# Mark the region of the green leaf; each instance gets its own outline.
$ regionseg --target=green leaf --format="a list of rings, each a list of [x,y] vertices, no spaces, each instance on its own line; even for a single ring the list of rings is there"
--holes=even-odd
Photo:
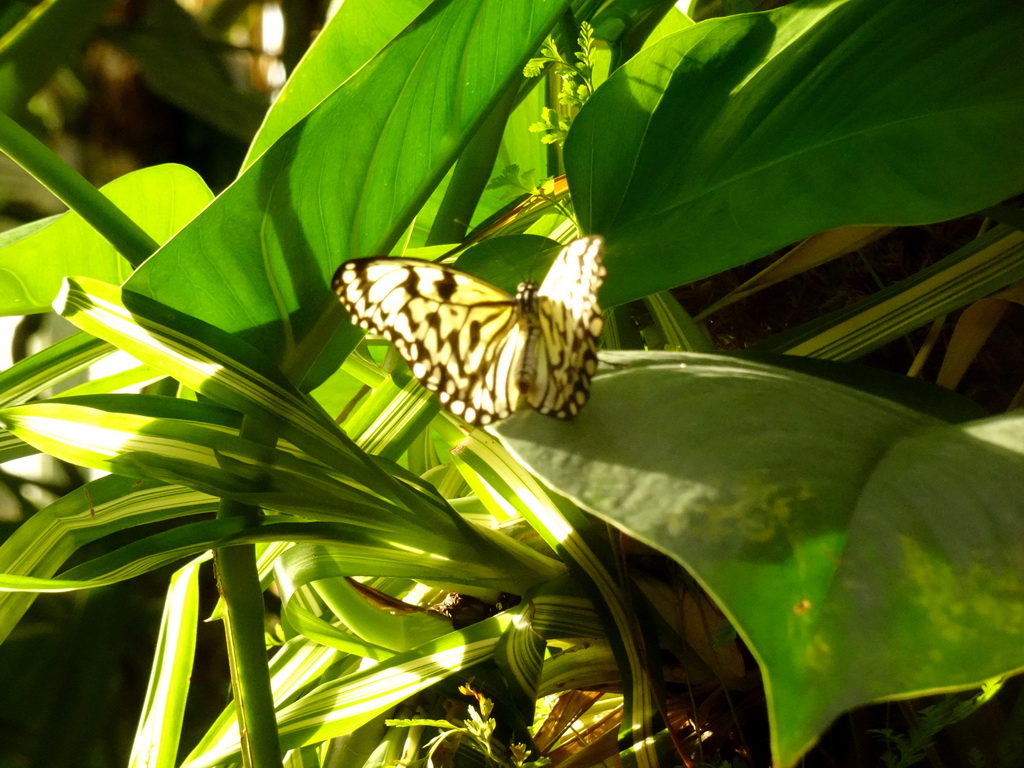
[[[644,301],[664,338],[664,349],[671,351],[712,351],[714,347],[703,328],[701,328],[670,293],[663,291],[646,297]],[[657,349],[653,345],[647,344],[648,348]]]
[[[104,238],[133,266],[137,266],[148,258],[159,248],[159,244],[79,173],[68,165],[36,137],[4,113],[0,111],[0,149],[55,196],[79,215]],[[26,233],[35,230],[34,224]]]
[[[506,612],[459,631],[449,633],[434,641],[360,671],[322,684],[279,712],[278,720],[282,744],[285,748],[293,748],[347,733],[410,696],[459,671],[491,657],[502,633],[518,618],[514,612]],[[239,737],[237,727],[225,729],[216,743],[204,740],[185,761],[182,768],[208,768],[236,758],[239,752]]]
[[[0,9],[0,35],[5,35],[27,14],[32,10],[32,4],[26,0],[11,0]]]
[[[595,379],[592,400],[574,423],[557,423],[533,413],[514,416],[497,429],[511,450],[551,486],[686,566],[718,602],[755,653],[766,679],[775,760],[790,767],[840,713],[871,701],[972,686],[1024,667],[1024,563],[1018,549],[1024,534],[1024,417],[1012,414],[953,426],[874,396],[786,370],[725,357],[705,355],[647,355],[647,365],[624,367],[631,355],[619,355],[620,368]],[[884,648],[884,653],[864,655],[863,648]]]
[[[179,486],[171,486],[155,481],[141,481],[126,477],[108,476],[87,484],[36,513],[16,530],[0,547],[0,575],[51,578],[77,549],[104,536],[149,523],[216,511],[216,498]],[[0,640],[6,638],[35,598],[35,594],[0,592]]]
[[[248,415],[279,430],[281,436],[361,487],[374,488],[381,497],[395,500],[416,513],[416,520],[426,526],[429,519],[440,531],[452,523],[454,513],[417,478],[395,466],[384,467],[358,449],[311,398],[296,391],[273,365],[256,349],[228,333],[160,305],[144,297],[124,292],[134,308],[131,313],[121,302],[121,290],[97,281],[82,278],[80,283],[69,279],[58,302],[64,315],[79,327],[111,341],[134,357],[171,376],[222,405]],[[58,440],[51,444],[64,451]]]
[[[390,0],[386,4],[374,0],[347,0],[337,10],[317,36],[282,89],[250,147],[243,169],[247,167],[296,123],[303,118],[395,37],[430,4],[430,0]]]
[[[296,381],[303,377],[344,317],[327,283],[339,263],[351,257],[388,252],[488,112],[518,75],[519,68],[566,5],[565,0],[537,5],[501,0],[475,0],[457,3],[435,3],[256,160],[235,184],[132,276],[126,287],[256,343]],[[181,275],[203,274],[203,281],[182,280]]]
[[[506,591],[525,591],[564,572],[564,567],[557,561],[543,556],[503,536],[480,529],[477,536],[454,537],[420,531],[404,536],[374,527],[369,532],[360,534],[353,523],[356,533],[348,533],[348,544],[339,531],[331,548],[310,543],[290,548],[280,560],[295,588],[319,580],[355,576],[392,576],[424,579],[431,581],[449,581],[459,587],[478,586]],[[429,550],[430,557],[423,556]]]
[[[362,521],[370,516],[378,529],[408,530],[421,522],[351,478],[296,453],[259,444],[239,436],[239,415],[233,411],[178,399],[139,395],[107,395],[48,400],[0,410],[0,425],[50,455],[78,464],[137,478],[154,478],[188,486],[209,494],[283,511],[338,520]]]
[[[0,575],[1,588],[15,590],[61,591],[99,586],[133,578],[173,562],[213,549],[258,542],[304,542],[305,546],[288,548],[285,563],[301,565],[295,583],[348,576],[375,576],[441,578],[452,577],[446,567],[459,563],[458,585],[479,586],[501,590],[532,585],[539,577],[496,550],[486,546],[475,551],[473,538],[445,537],[413,529],[391,530],[382,522],[368,527],[363,516],[359,521],[315,522],[285,514],[267,516],[250,522],[237,517],[195,522],[143,538],[107,554],[81,564],[50,580]],[[423,551],[430,551],[438,562],[423,564]]]
[[[525,234],[500,237],[487,239],[469,248],[454,262],[454,266],[514,295],[519,284],[525,280],[542,281],[562,246],[549,238]]]
[[[405,370],[396,380],[396,373],[382,382],[370,396],[361,401],[360,405],[344,422],[345,431],[354,437],[357,444],[365,451],[397,462],[416,438],[422,434],[439,411],[438,401]]]
[[[70,212],[53,218],[41,230],[34,222],[6,234],[5,241],[0,249],[0,315],[18,315],[48,311],[60,288],[62,278],[71,275],[87,276],[113,283],[122,283],[131,273],[130,265],[111,245],[76,213]],[[197,173],[183,166],[168,164],[139,170],[121,177],[103,187],[101,192],[158,243],[164,243],[209,203],[213,195]]]
[[[800,2],[768,12],[710,20],[668,37],[634,57],[600,86],[574,122],[565,146],[565,164],[582,229],[606,236],[609,276],[602,304],[615,305],[741,264],[815,232],[850,224],[914,224],[948,219],[997,202],[1024,189],[1024,145],[1015,139],[1024,131],[1024,46],[1020,45],[1024,6],[1015,0],[994,0],[936,5],[928,0],[834,0],[830,2]]]
[[[1024,278],[1024,232],[1005,226],[997,226],[953,253],[862,300],[766,340],[759,348],[807,358],[815,357],[836,360],[853,360],[946,314],[962,308]]]
[[[141,297],[129,295],[135,310],[130,312],[121,301],[121,290],[98,281],[83,278],[79,281],[68,280],[56,303],[64,316],[83,329],[113,343],[136,358],[153,366],[218,403],[289,430],[295,443],[301,445],[312,439],[328,454],[313,446],[307,448],[313,455],[336,458],[340,454],[354,457],[359,453],[317,405],[294,389],[260,351],[212,326],[174,312]]]
[[[133,744],[129,768],[148,768],[155,765],[173,765],[177,755],[186,701],[192,675],[198,622],[199,589],[198,584],[199,566],[211,558],[207,553],[178,570],[171,578],[166,597],[158,641],[142,714]]]
[[[300,584],[311,578],[317,579],[312,586],[318,598],[324,601],[340,622],[346,635],[354,636],[388,652],[383,656],[376,655],[371,658],[381,659],[431,641],[453,629],[452,621],[436,612],[425,610],[391,610],[372,605],[345,577],[319,578],[307,569],[306,576]],[[344,550],[333,549],[329,552],[323,547],[316,545],[297,545],[321,552],[332,564],[344,560]],[[381,551],[380,563],[387,568],[389,555],[401,557],[402,553]],[[290,620],[295,605],[289,600],[285,609]],[[311,552],[304,553],[305,566],[309,566]],[[429,578],[426,572],[420,572],[415,578]],[[284,560],[281,567],[289,568]]]
[[[31,399],[43,391],[82,370],[113,352],[114,348],[106,342],[83,333],[73,335],[17,363],[0,373],[0,405],[5,406],[21,403]]]
[[[551,494],[523,469],[494,437],[481,430],[474,430],[462,444],[459,457],[480,474],[480,479],[493,492],[498,503],[517,506],[525,518],[570,567],[571,571],[582,583],[606,626],[606,634],[615,652],[623,682],[625,705],[619,736],[628,764],[658,764],[653,752],[657,714],[651,679],[645,663],[644,641],[637,614],[631,607],[627,595],[610,564],[616,562],[616,554],[606,540],[604,526],[596,526],[573,505]]]
[[[335,649],[313,643],[304,638],[300,637],[288,641],[269,661],[274,699],[276,702],[289,703],[294,700],[298,692],[308,690],[311,684],[324,678],[334,666],[335,670],[342,655]],[[237,714],[233,703],[229,703],[192,752],[193,757],[200,755],[231,733],[237,734]]]
[[[508,695],[514,705],[515,716],[524,720],[528,723],[532,720],[538,697],[538,690],[543,670],[543,665],[547,644],[531,624],[524,621],[512,625],[502,636],[495,651],[495,664],[501,672],[508,689]],[[532,607],[527,615],[532,617]]]

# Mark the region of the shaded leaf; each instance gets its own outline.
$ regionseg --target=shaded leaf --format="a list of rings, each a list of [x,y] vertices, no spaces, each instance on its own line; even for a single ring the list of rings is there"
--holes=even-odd
[[[837,0],[791,4],[769,12],[709,20],[662,40],[621,67],[597,91],[577,117],[565,145],[565,163],[582,229],[607,237],[609,278],[601,304],[612,306],[742,264],[816,232],[851,224],[903,224],[939,221],[994,204],[1024,188],[1024,146],[1014,138],[1024,130],[1024,6],[1014,0],[993,0],[937,6],[927,0]]]
[[[780,369],[718,356],[673,355],[647,356],[648,364],[614,371],[595,379],[592,401],[574,423],[558,423],[530,414],[518,414],[497,429],[510,449],[551,486],[687,567],[716,600],[750,646],[765,673],[775,759],[782,766],[792,765],[839,713],[871,701],[970,686],[1024,667],[1024,500],[1024,417],[1009,415],[954,426],[858,391]],[[863,648],[885,648],[885,653],[864,654]]]

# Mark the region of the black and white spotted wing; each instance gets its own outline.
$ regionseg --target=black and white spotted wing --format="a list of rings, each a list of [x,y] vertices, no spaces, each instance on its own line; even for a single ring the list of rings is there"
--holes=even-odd
[[[430,262],[399,258],[370,258],[347,261],[336,272],[332,286],[355,323],[390,340],[424,386],[437,393],[443,406],[472,424],[481,425],[509,417],[523,398],[539,412],[559,418],[572,418],[586,402],[597,362],[596,349],[603,322],[595,295],[606,274],[602,261],[603,240],[595,235],[575,240],[561,251],[540,287],[531,282],[521,283],[515,297],[468,274]]]

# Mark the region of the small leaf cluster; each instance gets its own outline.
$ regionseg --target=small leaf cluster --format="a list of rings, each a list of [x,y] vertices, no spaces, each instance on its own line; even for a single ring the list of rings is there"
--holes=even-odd
[[[571,63],[558,48],[554,39],[549,37],[542,47],[540,56],[531,59],[523,69],[524,76],[533,77],[540,75],[546,65],[553,65],[554,72],[563,80],[558,99],[559,104],[566,109],[563,115],[553,108],[546,108],[542,111],[541,120],[528,127],[531,132],[540,133],[542,142],[561,146],[564,142],[574,115],[590,97],[593,91],[593,53],[594,47],[593,28],[585,21],[580,27],[580,34],[577,40],[579,49],[575,54],[576,63]]]
[[[573,211],[564,194],[557,191],[557,186],[555,178],[548,178],[538,184],[535,180],[533,169],[523,171],[518,164],[512,164],[505,167],[501,173],[493,177],[487,184],[487,189],[509,188],[511,195],[519,195],[524,193],[531,198],[522,204],[524,209],[537,208],[546,205],[552,206],[560,212],[566,219],[575,221]]]
[[[908,734],[900,734],[890,729],[875,729],[868,731],[883,738],[888,744],[887,752],[882,756],[882,764],[887,768],[908,768],[923,759],[928,748],[932,745],[937,734],[949,726],[966,718],[972,714],[983,704],[995,695],[1001,686],[1001,681],[994,680],[986,683],[979,694],[964,701],[951,694],[937,704],[927,707],[920,711],[918,721]]]
[[[517,193],[524,193],[532,195],[538,194],[540,190],[536,182],[535,173],[532,169],[523,171],[518,164],[510,164],[499,174],[495,175],[486,185],[486,189],[495,189],[505,187],[509,188]]]
[[[403,727],[422,726],[441,728],[441,732],[427,744],[427,752],[428,764],[432,764],[433,758],[438,749],[446,740],[453,738],[458,742],[468,739],[465,743],[468,747],[477,751],[488,759],[489,764],[503,768],[528,768],[545,764],[547,760],[540,762],[527,762],[530,752],[529,748],[524,744],[514,743],[510,745],[508,759],[503,759],[496,754],[493,748],[493,736],[496,726],[495,720],[490,717],[494,707],[494,702],[468,685],[459,686],[459,692],[476,700],[476,707],[472,703],[468,708],[468,718],[460,722],[441,720],[416,718],[408,719],[389,719],[385,721],[386,725]]]

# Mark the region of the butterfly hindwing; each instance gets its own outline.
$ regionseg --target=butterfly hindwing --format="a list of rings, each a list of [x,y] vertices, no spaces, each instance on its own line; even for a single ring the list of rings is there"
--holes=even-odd
[[[437,394],[443,406],[472,424],[483,425],[510,416],[523,396],[538,411],[559,418],[572,418],[588,399],[591,378],[596,368],[596,349],[603,322],[595,295],[606,274],[602,263],[603,239],[593,236],[573,241],[561,251],[540,287],[523,283],[519,299],[466,273],[429,262],[399,258],[354,259],[344,263],[335,274],[332,286],[355,323],[390,340],[424,386]]]
[[[541,412],[559,418],[572,418],[589,399],[590,382],[597,365],[597,345],[603,326],[603,319],[597,301],[597,292],[607,274],[602,260],[603,239],[596,235],[573,241],[560,252],[538,291],[538,310],[542,343],[539,347],[538,378],[529,398],[532,406]]]

